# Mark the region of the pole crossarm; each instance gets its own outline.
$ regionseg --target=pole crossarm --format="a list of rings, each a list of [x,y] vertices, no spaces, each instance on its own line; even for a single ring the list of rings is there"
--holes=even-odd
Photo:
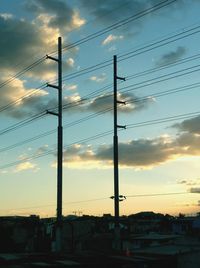
[[[117,128],[124,129],[126,129],[126,125],[117,125]]]
[[[58,113],[47,110],[46,109],[46,113],[49,114],[56,116],[60,116],[59,115]]]
[[[126,101],[121,101],[117,100],[117,103],[120,104],[126,105]]]
[[[56,88],[54,89],[59,89],[59,86],[47,83],[46,86],[49,87]]]
[[[54,61],[59,62],[59,59],[52,57],[48,55],[46,55],[46,59],[50,59]]]
[[[124,81],[126,81],[126,79],[127,78],[123,77],[116,76],[116,79]]]

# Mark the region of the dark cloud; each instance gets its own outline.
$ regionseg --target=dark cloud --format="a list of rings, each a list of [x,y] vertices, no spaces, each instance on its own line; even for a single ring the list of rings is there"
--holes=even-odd
[[[112,23],[114,20],[116,23],[116,13],[118,14],[118,19],[119,21],[121,16],[122,18],[122,13],[124,17],[129,16],[142,10],[145,5],[142,1],[124,0],[123,3],[119,0],[108,0],[110,1],[102,0],[80,0],[81,4],[82,2],[82,7],[88,10],[90,14],[91,15],[98,21],[105,24]],[[117,13],[113,12],[113,11],[117,11],[115,12]]]
[[[176,149],[172,148],[171,144],[165,143],[165,139],[159,138],[161,139],[148,140],[142,139],[138,140],[134,140],[127,143],[119,143],[119,161],[121,166],[132,167],[149,167],[153,166],[158,165],[170,159],[177,154]],[[86,161],[102,162],[108,165],[112,164],[113,154],[113,145],[103,145],[98,148],[94,150],[84,151],[84,146],[77,147],[76,154],[74,159],[74,155],[71,156],[69,151],[66,152],[67,160],[71,162],[75,161],[88,162]]]
[[[15,72],[19,70],[19,62],[20,64],[20,70],[35,60],[45,55],[50,51],[57,49],[57,38],[60,32],[49,30],[45,24],[41,25],[24,20],[20,20],[11,16],[11,17],[0,16],[0,36],[4,37],[0,39],[0,49],[4,51],[0,56],[0,67],[1,73],[6,75]],[[42,79],[53,78],[56,74],[57,70],[54,62],[49,61],[45,61],[44,64],[38,66],[27,73],[26,75]],[[74,66],[67,60],[63,62],[63,67],[65,71],[70,69]]]
[[[171,127],[177,128],[179,131],[184,132],[188,132],[196,134],[200,134],[200,116],[198,116],[194,117],[195,118],[185,120],[180,123],[175,124]]]
[[[185,48],[181,46],[177,47],[176,50],[172,51],[171,51],[165,54],[160,58],[156,64],[159,66],[161,66],[169,64],[174,62],[180,59],[184,56],[186,52],[186,48]]]
[[[69,30],[74,27],[73,15],[74,16],[75,16],[75,12],[66,2],[58,0],[29,0],[31,1],[27,1],[25,6],[27,10],[36,14],[37,15],[44,14],[48,14],[49,17],[48,22],[48,26],[52,28],[58,28],[62,29],[64,28]]]
[[[141,100],[140,98],[135,95],[131,93],[120,93],[122,94],[118,94],[118,100],[126,103],[126,105],[122,104],[119,104],[118,106],[118,110],[121,112],[128,113],[134,111],[138,111],[147,108],[149,104],[153,103],[154,100],[152,98],[148,98],[142,101]],[[88,106],[87,107],[88,110],[95,111],[100,111],[110,109],[112,113],[113,101],[113,95],[111,94],[104,94],[92,100]]]
[[[176,138],[172,139],[168,137],[160,137],[153,139],[141,139],[129,141],[130,142],[119,143],[119,160],[120,166],[136,168],[150,168],[164,163],[179,158],[187,156],[200,156],[200,136],[195,136],[190,133],[186,133],[188,134],[187,138],[184,133]],[[97,164],[99,163],[103,164],[108,165],[112,164],[113,154],[113,144],[109,145],[103,145],[96,148],[90,148],[89,150],[84,147],[84,145],[77,145],[75,155],[70,156],[70,152],[66,152],[68,162],[71,163],[75,161],[83,163],[89,161]],[[189,185],[189,182],[183,181],[181,183]],[[196,188],[190,188],[193,189],[198,189]]]
[[[81,5],[82,3],[82,8],[89,12],[89,15],[94,17],[97,23],[102,25],[107,26],[129,17],[139,13],[158,4],[163,1],[157,0],[123,0],[125,1],[117,0],[80,0]],[[137,33],[140,29],[142,24],[141,20],[137,20],[132,24],[127,24],[124,28],[124,26],[116,30],[124,33],[122,34],[131,35]],[[161,12],[169,16],[169,9],[175,8],[179,8],[185,3],[181,0],[177,2],[179,3],[174,3],[168,7],[164,8]],[[157,12],[153,12],[145,16],[145,18],[150,18],[148,17],[155,15],[153,14],[158,14],[158,10]]]
[[[156,166],[164,163],[168,161],[187,156],[200,156],[200,141],[199,128],[195,127],[199,124],[200,116],[191,119],[185,120],[181,123],[174,125],[177,129],[182,131],[174,138],[171,138],[168,136],[159,137],[154,139],[141,139],[129,141],[130,142],[119,143],[119,161],[120,165],[125,167],[140,168],[147,168]],[[90,148],[90,150],[85,150],[85,147],[82,145],[76,147],[76,162],[84,162],[88,161],[93,162],[97,164],[102,163],[106,165],[112,164],[113,154],[113,144],[109,145],[105,145],[95,148]],[[200,179],[185,179],[177,182],[183,184],[189,186],[199,185]],[[192,187],[190,191],[195,192],[200,192],[200,188],[196,187]],[[74,161],[74,158],[71,158],[70,154],[67,153],[69,163]]]
[[[170,159],[171,155],[170,153],[169,155],[169,149],[171,152],[171,148],[166,143],[165,145],[164,139],[159,139],[149,140],[141,139],[139,140],[134,140],[130,142],[126,143],[119,143],[119,157],[120,165],[123,166],[133,166],[137,167],[142,166],[146,166],[157,165]],[[111,160],[112,158],[112,146],[109,147],[97,149],[96,156],[98,160]],[[173,151],[174,155],[177,152]]]
[[[0,49],[4,51],[4,53],[1,53],[0,60],[1,63],[0,68],[3,69],[9,69],[13,62],[22,62],[24,59],[31,58],[39,52],[37,51],[41,51],[41,48],[44,43],[42,39],[42,33],[38,32],[38,28],[30,22],[23,20],[19,20],[15,18],[11,17],[12,18],[6,18],[0,15]]]
[[[200,193],[200,187],[193,187],[190,189],[190,193]]]

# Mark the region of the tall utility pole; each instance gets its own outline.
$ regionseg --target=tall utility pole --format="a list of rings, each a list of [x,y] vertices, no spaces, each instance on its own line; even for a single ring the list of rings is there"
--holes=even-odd
[[[122,126],[118,125],[117,120],[117,106],[120,102],[120,104],[125,104],[125,102],[118,101],[117,98],[117,80],[121,80],[125,81],[125,78],[124,78],[117,76],[117,57],[115,54],[113,60],[113,64],[114,70],[113,68],[114,74],[113,78],[114,92],[114,127],[113,146],[113,150],[114,170],[114,196],[115,224],[115,229],[114,246],[116,250],[120,250],[120,235],[119,216],[119,197],[120,199],[119,192],[119,180],[118,161],[118,134],[117,132],[118,128],[125,128],[125,126]]]
[[[60,36],[58,39],[58,58],[55,58],[47,55],[47,59],[48,58],[57,62],[58,64],[58,85],[47,84],[47,86],[58,89],[58,112],[56,113],[50,111],[46,111],[50,114],[56,115],[58,118],[57,146],[57,212],[56,233],[56,251],[59,252],[62,250],[62,179],[63,151],[63,137],[62,116],[62,40]]]

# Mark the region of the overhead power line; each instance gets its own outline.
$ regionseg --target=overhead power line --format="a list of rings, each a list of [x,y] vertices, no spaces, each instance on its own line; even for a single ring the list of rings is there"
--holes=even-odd
[[[199,26],[192,27],[187,30],[183,31],[181,29],[181,32],[179,33],[174,34],[166,38],[159,39],[155,42],[145,45],[141,47],[122,54],[120,54],[118,62],[120,62],[131,58],[150,51],[159,48],[163,46],[177,41],[191,36],[200,33],[200,26],[198,25]],[[63,81],[68,80],[70,80],[97,70],[107,67],[112,65],[112,60],[106,60],[102,62],[85,68],[79,71],[74,72],[74,73],[63,75]],[[167,65],[171,65],[171,63],[169,64],[165,64]],[[162,68],[162,66],[158,68],[158,69]],[[195,55],[198,56],[199,54]],[[189,56],[188,59],[190,58]],[[192,61],[192,56],[191,59]],[[57,80],[52,80],[55,81]]]
[[[192,194],[196,194],[186,191],[184,192],[172,192],[154,193],[148,194],[150,193],[143,194],[125,195],[127,201],[128,198],[134,198],[151,197],[157,197],[166,196],[181,195]],[[0,211],[10,211],[32,209],[37,209],[47,207],[53,207],[57,205],[55,204],[44,204],[46,205],[30,206],[24,207],[20,207],[5,209],[0,209]],[[85,199],[86,200],[68,201],[62,203],[65,205],[73,204],[88,203],[95,202],[97,201],[110,200],[110,197],[101,197],[103,198]]]
[[[55,154],[55,150],[54,149],[50,149],[45,152],[38,153],[38,154],[27,157],[22,160],[18,160],[14,162],[1,166],[0,165],[0,169],[3,169],[8,168],[14,166],[15,166],[24,162],[40,158],[51,154],[53,155]],[[101,133],[97,134],[88,138],[82,139],[78,141],[72,143],[64,146],[63,148],[66,149],[78,143],[81,144],[81,143],[85,143],[89,141],[92,141],[111,134],[112,132],[112,130],[111,130]]]
[[[189,29],[168,37],[163,39],[158,40],[155,42],[151,44],[149,44],[139,48],[120,55],[118,61],[126,60],[134,56],[136,56],[142,53],[149,51],[148,48],[151,50],[170,43],[190,36],[200,32],[200,26],[196,26]],[[169,67],[178,65],[179,64],[188,62],[199,58],[199,54],[198,54],[185,58],[181,59],[165,65],[140,72],[129,76],[129,78],[134,78],[149,74]],[[102,62],[73,73],[63,76],[63,81],[73,79],[80,76],[102,68],[104,68],[111,65],[112,64],[112,60],[107,60],[103,62]],[[35,90],[31,93],[26,94],[16,100],[12,102],[7,105],[0,108],[0,112],[1,112],[9,108],[18,103],[25,98],[31,96],[31,95],[36,93],[40,89],[45,88],[45,85],[42,85]],[[173,39],[173,38],[179,36],[179,38],[177,39]],[[56,80],[52,80],[51,82],[58,81]],[[124,57],[126,56],[129,55],[129,57],[128,58]],[[162,43],[159,46],[158,43]]]
[[[200,83],[192,83],[194,84],[190,84],[180,87],[176,87],[165,91],[159,92],[155,94],[154,93],[135,99],[129,99],[128,101],[124,101],[128,104],[131,103],[143,102],[153,97],[156,98],[184,91],[189,90],[196,88],[200,86]],[[20,142],[1,148],[0,149],[0,153],[13,149],[17,147],[44,137],[55,133],[57,129],[52,129],[54,130],[47,131],[38,135]],[[108,108],[99,111],[95,113],[93,113],[87,116],[74,121],[63,125],[64,129],[77,125],[81,123],[97,117],[113,110],[113,107]],[[191,117],[199,114],[199,112],[194,112],[196,113],[191,113]],[[148,121],[147,120],[147,124],[150,123],[154,124],[152,123],[154,122]],[[107,97],[109,96],[105,96],[105,98]],[[65,108],[69,108],[68,106]],[[182,115],[185,116],[185,114]],[[111,96],[110,94],[109,97]],[[129,126],[128,124],[127,127]]]
[[[44,61],[46,57],[45,56],[37,60],[31,64],[24,68],[20,71],[16,73],[16,74],[12,76],[8,79],[1,83],[0,84],[0,88],[1,88],[15,80],[17,78],[29,71],[40,64]]]
[[[129,129],[147,126],[148,125],[153,125],[162,123],[171,122],[176,120],[185,119],[191,118],[195,116],[200,115],[200,111],[195,112],[182,114],[181,114],[173,116],[161,118],[156,119],[142,122],[135,123],[126,125],[126,129],[128,130]],[[28,161],[43,157],[51,154],[55,154],[55,150],[53,149],[48,149],[50,150],[33,155],[22,160],[20,160],[10,163],[0,166],[0,169],[3,169],[18,165],[19,164]],[[78,144],[82,144],[93,141],[106,136],[113,134],[113,130],[109,130],[104,132],[103,132],[87,138],[76,141],[70,144],[64,146],[63,148],[66,149],[74,145]],[[120,131],[125,131],[123,130],[122,130]]]
[[[195,83],[183,86],[174,88],[164,91],[156,93],[149,94],[149,95],[138,98],[129,99],[126,103],[134,103],[141,102],[147,100],[151,97],[160,97],[181,92],[199,87],[200,83]],[[44,111],[24,120],[9,127],[0,131],[0,135],[2,135],[20,128],[25,126],[30,123],[35,121],[37,119],[46,115],[46,111]],[[113,110],[113,107],[102,110],[88,116],[67,124],[68,125],[64,125],[64,128],[72,127],[72,126],[76,125],[93,118]],[[135,84],[125,87],[120,90],[124,93],[141,88],[142,87],[151,85],[159,82],[163,82],[163,80],[161,80],[149,83],[149,81],[152,81],[160,78],[159,76],[158,78],[154,78],[137,84],[136,85],[148,82],[147,84],[124,91],[122,91],[122,89],[126,89],[135,85]],[[65,105],[63,105],[63,110],[64,110],[78,106],[84,103],[85,100],[80,100],[78,101],[72,102]],[[43,134],[39,135],[32,139],[28,139],[28,141],[32,141],[37,139],[38,136],[38,138],[46,136],[54,133],[54,131],[50,131],[43,135]],[[103,98],[107,98],[112,96],[111,94],[107,94],[107,95],[101,97]],[[13,148],[13,146],[8,146],[8,149]],[[7,150],[7,147],[2,150],[3,151]],[[184,71],[185,69],[181,70],[176,72]],[[17,143],[17,146],[19,146],[20,143]],[[166,80],[171,79],[172,78],[166,78],[168,79]],[[51,108],[53,109],[57,109],[57,107],[55,108]],[[171,74],[166,74],[168,75],[163,75],[166,76]],[[86,99],[87,101],[91,99]],[[173,74],[176,73],[175,71]]]
[[[125,93],[136,90],[155,84],[170,80],[171,79],[177,78],[180,77],[194,73],[200,71],[200,68],[196,69],[194,69],[200,66],[200,65],[196,65],[196,66],[189,67],[184,69],[167,74],[163,75],[160,76],[155,78],[149,79],[148,80],[137,83],[130,85],[124,87],[119,89],[120,92]],[[186,71],[188,71],[184,73],[180,73],[183,72]],[[130,88],[132,89],[127,89]],[[161,78],[163,79],[160,79]]]
[[[149,8],[120,21],[109,26],[95,33],[88,35],[88,36],[70,44],[63,46],[63,51],[71,49],[77,46],[87,42],[96,38],[114,29],[116,29],[123,26],[148,14],[165,7],[168,6],[177,1],[178,0],[174,0],[168,1],[170,0],[165,0]],[[43,62],[46,58],[46,56],[43,56],[24,68],[8,79],[0,84],[0,88],[1,88],[6,85],[13,81],[17,78],[24,74]],[[57,53],[57,51],[54,51],[47,54],[50,55]]]
[[[23,127],[28,124],[32,123],[32,122],[37,120],[41,118],[46,115],[46,112],[43,112],[39,113],[35,115],[21,121],[17,123],[2,130],[0,130],[0,136],[8,133],[9,132],[13,131],[19,128]]]
[[[11,102],[4,106],[0,107],[0,112],[3,112],[8,109],[15,107],[15,105],[19,104],[19,103],[24,101],[24,100],[37,93],[41,90],[45,88],[46,87],[46,83],[44,86],[44,84],[39,87],[35,89],[30,91],[24,95]]]
[[[105,34],[110,31],[116,29],[125,25],[136,20],[145,16],[153,12],[168,6],[177,1],[178,0],[171,0],[173,1],[165,0],[151,7],[137,13],[129,17],[122,20],[94,33],[87,36],[77,41],[72,43],[73,44],[68,44],[63,46],[63,51],[71,49],[77,46],[87,42]],[[55,54],[56,52],[57,51],[52,51],[49,55]]]
[[[162,65],[163,66],[153,68],[127,76],[127,80],[128,80],[146,75],[162,70],[168,68],[176,66],[180,64],[181,64],[195,60],[200,58],[200,54],[196,54],[179,60],[177,60],[171,63]],[[15,101],[11,102],[4,106],[0,108],[0,112],[2,112],[10,108],[11,108],[25,99],[28,98],[33,95],[40,91],[42,89],[46,88],[46,84],[41,85],[41,86],[17,99]],[[112,84],[110,84],[105,86],[101,89],[96,90],[88,94],[83,97],[85,99],[97,93],[103,92],[103,91],[112,87]],[[67,106],[69,106],[75,102],[70,102],[72,103],[67,104]],[[57,108],[53,108],[51,109],[55,109]]]

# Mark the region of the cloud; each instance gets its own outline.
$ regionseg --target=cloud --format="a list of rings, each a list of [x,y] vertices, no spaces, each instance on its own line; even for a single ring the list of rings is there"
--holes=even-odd
[[[138,111],[144,109],[145,109],[149,106],[148,105],[153,103],[153,99],[152,98],[148,98],[145,100],[141,101],[140,98],[135,95],[131,93],[119,93],[118,96],[118,100],[127,104],[125,105],[123,104],[119,104],[118,107],[118,111],[121,112],[128,113]],[[94,112],[110,109],[112,113],[113,101],[113,95],[111,94],[104,94],[100,96],[95,98],[87,105],[87,109],[89,110],[96,111]]]
[[[190,193],[200,193],[200,187],[194,187],[190,189]]]
[[[68,113],[83,112],[102,112],[106,111],[112,113],[113,109],[113,95],[111,94],[103,94],[89,101],[86,98],[86,100],[80,96],[78,92],[77,92],[72,95],[68,96],[65,96],[63,100],[63,111],[65,111],[65,109]],[[135,95],[131,93],[120,93],[122,94],[118,94],[118,100],[126,103],[126,105],[122,104],[118,104],[118,112],[121,113],[128,113],[137,112],[141,110],[146,109],[152,104],[154,103],[154,99],[150,97],[145,99],[141,101],[141,99]],[[74,85],[72,85],[73,90],[74,89]]]
[[[26,1],[26,8],[33,13],[35,17],[30,20],[18,18],[10,14],[0,14],[0,36],[4,36],[0,40],[0,49],[4,51],[1,55],[1,63],[0,68],[1,74],[8,76],[8,74],[12,75],[48,53],[57,50],[57,42],[58,36],[63,36],[63,42],[71,43],[68,39],[68,32],[84,24],[84,21],[79,16],[78,11],[71,8],[63,1],[47,0],[43,1],[39,0],[33,1]],[[25,73],[26,77],[43,80],[55,79],[57,75],[57,68],[55,62],[46,59],[43,63]],[[73,57],[77,52],[76,48],[69,50],[68,59],[63,59],[63,71],[68,71],[74,68],[74,61]]]
[[[85,20],[81,18],[80,17],[78,11],[71,8],[66,2],[59,0],[30,0],[26,2],[25,6],[27,10],[37,15],[43,14],[47,15],[47,13],[49,18],[48,23],[48,27],[57,29],[58,28],[61,30],[70,31],[81,26],[85,24]]]
[[[112,113],[113,109],[113,95],[111,94],[103,94],[95,98],[88,102],[87,100],[82,99],[80,95],[76,93],[70,96],[65,96],[63,102],[64,110],[67,109],[67,112],[73,112],[71,113],[78,112],[100,112],[107,111],[111,113]],[[150,97],[145,99],[141,101],[141,99],[135,95],[131,93],[119,93],[118,96],[118,100],[122,102],[125,102],[127,104],[118,104],[118,112],[121,113],[128,113],[137,112],[141,110],[146,109],[152,104],[154,103],[154,99]]]
[[[182,58],[186,53],[186,48],[181,46],[177,47],[176,50],[172,51],[171,51],[163,55],[162,56],[157,62],[156,64],[159,66],[161,66],[169,64],[174,62]]]
[[[119,161],[121,167],[140,167],[142,168],[147,167],[151,167],[160,164],[173,158],[176,153],[175,150],[172,153],[172,148],[166,143],[164,138],[159,139],[151,140],[140,139],[142,140],[133,140],[129,142],[125,143],[119,143]],[[100,164],[104,166],[108,166],[112,165],[113,159],[113,145],[102,145],[95,149],[89,147],[89,150],[86,146],[77,144],[75,148],[74,147],[72,151],[68,150],[65,153],[65,161],[69,163],[69,167],[73,162],[88,163],[96,163],[96,165]]]
[[[43,112],[48,109],[53,108],[57,106],[57,99],[50,97],[47,91],[43,89],[34,92],[34,94],[30,94],[36,89],[29,88],[28,90],[25,86],[26,81],[23,81],[19,79],[14,80],[4,87],[0,88],[0,107],[3,107],[10,103],[15,103],[11,108],[7,109],[0,114],[2,115],[18,119],[22,119],[25,117],[27,117]],[[0,83],[8,78],[6,77],[1,77],[0,79]],[[27,97],[21,98],[26,95]]]
[[[196,134],[200,134],[200,116],[197,116],[191,119],[187,119],[185,120],[180,123],[174,124],[172,127],[177,129],[182,132],[188,132]]]
[[[132,16],[141,12],[161,2],[158,0],[143,0],[145,1],[137,0],[123,0],[125,1],[117,0],[80,0],[81,5],[84,10],[88,12],[90,17],[92,16],[96,21],[93,23],[99,24],[105,26],[109,26],[119,21]],[[156,15],[161,14],[169,17],[169,10],[173,9],[179,9],[185,4],[184,1],[178,1],[178,3],[175,2],[162,10],[154,12],[152,12],[144,17],[142,21],[140,20],[135,20],[134,23],[130,23],[126,25],[115,30],[116,31],[121,33],[125,36],[136,34],[141,30],[142,23],[149,18]]]
[[[67,84],[69,85],[65,85],[63,88],[68,90],[71,91],[77,90],[78,86],[77,84]]]
[[[15,172],[19,172],[32,169],[32,170],[35,169],[36,169],[36,165],[28,161],[21,163],[20,164],[16,166],[15,171]]]
[[[40,155],[48,151],[49,147],[48,149],[49,146],[46,144],[38,148],[34,154],[36,155]]]
[[[104,82],[106,79],[106,74],[104,73],[100,74],[102,75],[96,76],[92,76],[89,78],[91,82],[92,81],[99,83]]]
[[[198,179],[186,179],[178,180],[177,183],[180,184],[188,186],[192,186],[199,185],[200,183],[200,178],[196,178]]]
[[[102,45],[107,45],[113,42],[118,40],[122,40],[124,38],[123,35],[115,35],[112,34],[108,35],[108,37],[105,37],[107,38],[103,40]]]
[[[180,134],[175,138],[171,138],[166,135],[152,139],[143,139],[131,140],[127,142],[119,143],[119,160],[120,166],[125,168],[146,169],[152,168],[158,166],[167,162],[179,159],[186,156],[200,156],[200,136],[194,136],[194,134],[189,133],[186,139],[185,134]],[[68,150],[66,153],[66,162],[69,162],[69,165],[76,163],[76,167],[79,164],[83,166],[86,162],[92,164],[93,167],[98,165],[106,167],[111,166],[113,161],[113,145],[104,145],[97,147],[88,147],[84,145],[77,144],[72,151]],[[190,188],[194,191],[198,191],[199,188]],[[182,181],[183,184],[190,183],[188,182]],[[90,167],[88,163],[87,168]]]
[[[67,64],[72,67],[74,66],[74,59],[72,58],[68,58],[67,60]]]

